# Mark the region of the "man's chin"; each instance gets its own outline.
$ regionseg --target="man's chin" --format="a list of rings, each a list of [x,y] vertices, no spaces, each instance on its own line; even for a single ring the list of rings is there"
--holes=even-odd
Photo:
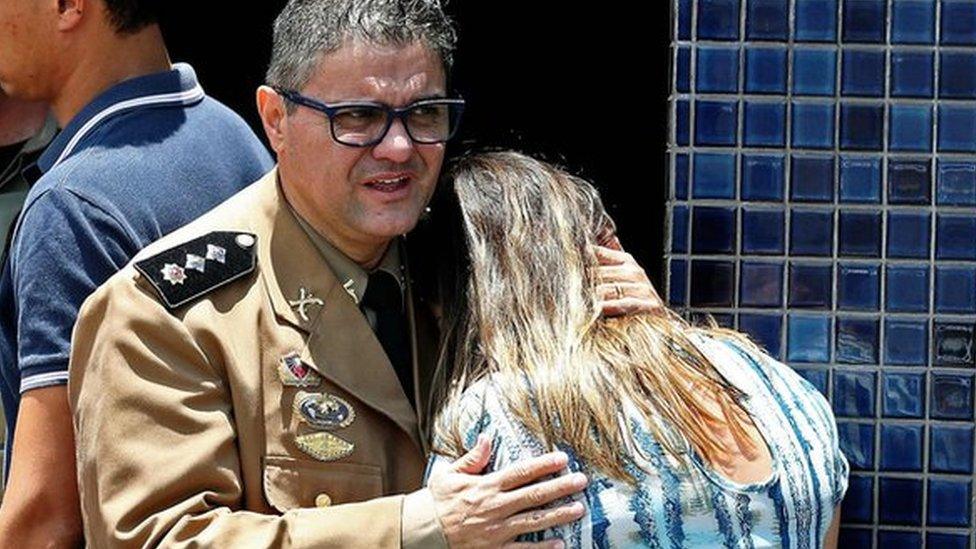
[[[407,220],[401,222],[386,224],[382,227],[375,227],[369,232],[378,240],[391,240],[408,233],[417,225],[418,221],[416,218],[411,221]]]

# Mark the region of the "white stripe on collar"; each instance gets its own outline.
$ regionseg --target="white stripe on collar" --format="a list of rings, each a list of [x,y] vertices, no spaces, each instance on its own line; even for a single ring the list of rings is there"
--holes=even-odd
[[[52,166],[56,166],[71,154],[80,141],[95,127],[106,118],[126,109],[150,105],[155,105],[171,103],[191,104],[204,98],[204,92],[201,85],[197,84],[192,88],[185,91],[137,97],[114,104],[101,111],[90,119],[76,132]]]

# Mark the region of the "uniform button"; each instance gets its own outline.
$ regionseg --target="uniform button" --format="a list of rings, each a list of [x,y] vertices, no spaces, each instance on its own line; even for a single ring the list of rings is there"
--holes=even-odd
[[[236,236],[235,241],[241,248],[249,248],[255,244],[255,239],[253,235],[247,234],[240,234]]]
[[[315,503],[316,507],[323,508],[331,506],[332,502],[331,497],[326,493],[322,493],[315,497]]]

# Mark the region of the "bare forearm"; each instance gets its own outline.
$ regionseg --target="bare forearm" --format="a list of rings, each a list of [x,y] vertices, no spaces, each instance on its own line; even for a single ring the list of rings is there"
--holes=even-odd
[[[57,506],[59,502],[45,501],[46,497],[41,496],[26,502],[22,501],[8,506],[6,498],[0,513],[0,544],[4,547],[31,547],[57,549],[83,547],[83,531],[80,513],[72,512],[55,515],[51,513],[51,508]]]
[[[17,420],[15,439],[9,443],[13,444],[13,455],[7,487],[0,510],[0,540],[4,547],[43,547],[47,548],[78,547],[83,544],[83,530],[75,471],[74,440],[65,386],[33,390],[24,395]]]
[[[841,506],[837,505],[835,509],[833,519],[825,537],[823,549],[837,549],[840,526]]]

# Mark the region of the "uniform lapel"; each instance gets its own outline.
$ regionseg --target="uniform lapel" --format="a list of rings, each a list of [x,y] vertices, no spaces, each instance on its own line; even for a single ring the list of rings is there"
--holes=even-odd
[[[265,243],[261,245],[259,261],[276,316],[283,321],[307,333],[303,359],[323,376],[395,422],[421,447],[416,416],[382,347],[355,302],[338,281],[322,255],[299,224],[285,201],[275,178],[273,184],[275,211],[274,227]]]

